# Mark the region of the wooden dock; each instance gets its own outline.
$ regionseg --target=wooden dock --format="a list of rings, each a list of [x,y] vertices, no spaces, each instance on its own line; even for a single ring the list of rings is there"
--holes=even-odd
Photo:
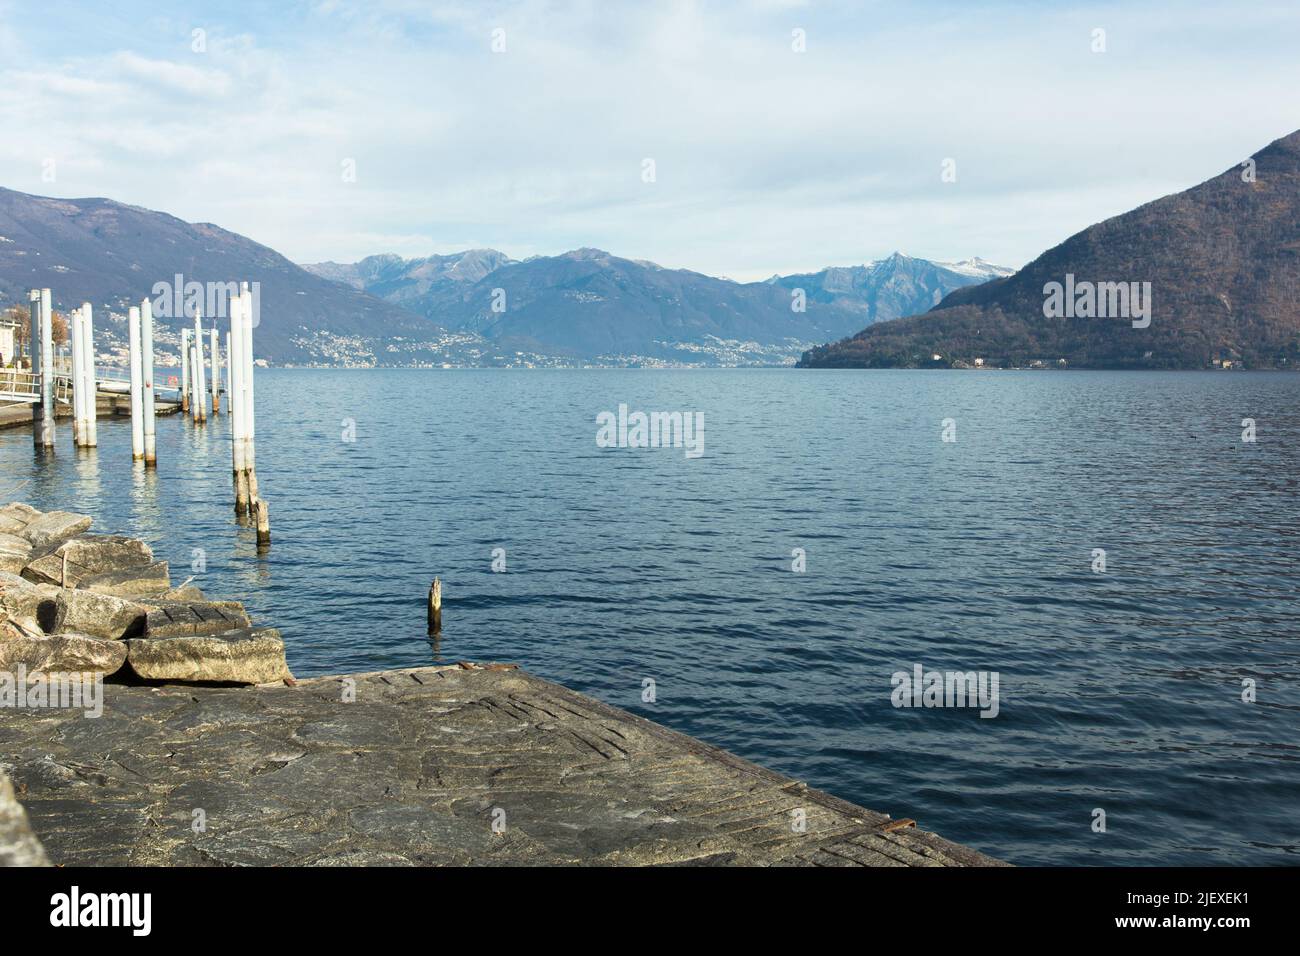
[[[37,836],[55,865],[456,865],[485,864],[925,866],[997,865],[997,861],[909,824],[832,797],[669,729],[510,667],[453,665],[299,681],[294,687],[106,686],[101,718],[65,711],[0,711],[0,749]]]

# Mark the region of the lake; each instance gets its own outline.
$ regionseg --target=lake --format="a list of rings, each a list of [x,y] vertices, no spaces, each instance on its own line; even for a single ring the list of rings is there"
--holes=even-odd
[[[1300,856],[1300,629],[1297,625],[1300,375],[1281,373],[966,372],[738,370],[276,370],[258,370],[258,473],[275,540],[265,556],[233,518],[228,416],[198,429],[178,417],[159,420],[157,474],[131,465],[129,421],[100,421],[98,450],[75,453],[64,421],[53,458],[34,457],[29,430],[0,432],[0,497],[94,514],[98,531],[136,534],[210,595],[236,598],[283,633],[298,677],[465,660],[509,661],[859,803],[1019,864],[1295,864]],[[690,458],[683,448],[598,447],[597,415],[627,409],[702,414],[703,454]],[[998,707],[894,707],[894,676],[915,669],[997,675]],[[425,634],[425,595],[435,574],[444,581],[444,628],[436,643]],[[1255,442],[1243,441],[1243,418],[1255,421]]]

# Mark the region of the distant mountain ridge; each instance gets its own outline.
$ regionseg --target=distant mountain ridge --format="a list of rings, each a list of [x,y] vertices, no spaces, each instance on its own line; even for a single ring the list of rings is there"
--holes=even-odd
[[[743,283],[617,256],[599,249],[583,248],[557,255],[514,260],[490,248],[407,260],[391,255],[372,256],[352,264],[320,263],[303,266],[318,275],[348,284],[417,312],[451,330],[476,334],[504,349],[515,348],[601,362],[790,362],[809,344],[838,336],[869,323],[931,306],[952,290],[1013,272],[976,259],[950,265],[898,255],[864,265]],[[805,308],[794,307],[797,289],[803,289]]]
[[[1251,159],[1185,191],[1158,199],[1085,229],[1046,252],[1012,276],[953,291],[932,311],[866,327],[850,338],[808,351],[800,363],[806,367],[918,367],[976,363],[1001,366],[1052,365],[1111,368],[1202,368],[1225,364],[1262,368],[1293,368],[1300,364],[1300,130],[1262,148]],[[1129,315],[1046,317],[1044,311],[1051,284],[1151,283],[1150,320]]]
[[[50,287],[57,309],[68,309],[89,300],[97,309],[97,335],[121,340],[121,332],[105,313],[125,314],[128,307],[151,295],[156,282],[173,283],[175,275],[202,283],[241,280],[260,283],[260,324],[254,335],[256,354],[276,362],[338,361],[337,341],[354,341],[357,354],[387,353],[387,342],[428,343],[433,347],[448,334],[426,319],[379,298],[310,273],[268,247],[209,223],[188,223],[169,215],[101,198],[63,199],[36,196],[0,188],[0,298],[8,302],[25,302],[28,288]],[[160,332],[179,329],[182,319],[159,318]],[[323,334],[330,338],[330,345],[313,346]]]
[[[56,308],[64,311],[88,300],[96,307],[97,348],[123,354],[127,308],[157,295],[156,283],[225,284],[240,280],[259,284],[260,322],[254,336],[256,356],[277,364],[344,365],[790,365],[810,346],[846,335],[864,325],[922,309],[957,289],[1009,273],[979,260],[940,264],[897,254],[862,265],[744,283],[585,248],[518,261],[490,248],[412,259],[380,254],[349,264],[329,262],[300,267],[264,245],[209,223],[188,223],[170,215],[101,198],[59,199],[0,189],[0,300],[20,304],[31,287],[51,287]],[[173,354],[184,318],[158,315],[158,340],[163,355]]]

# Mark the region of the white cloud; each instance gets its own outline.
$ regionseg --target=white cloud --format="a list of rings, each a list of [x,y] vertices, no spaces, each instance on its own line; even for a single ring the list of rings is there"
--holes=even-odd
[[[951,261],[975,255],[1017,266],[1082,226],[1218,172],[1297,125],[1285,90],[1300,87],[1295,50],[1300,14],[1283,6],[1254,7],[1249,18],[1213,5],[1095,4],[1025,14],[1016,4],[975,11],[958,4],[805,7],[777,2],[630,4],[503,2],[483,5],[332,1],[255,17],[223,4],[197,20],[208,32],[208,53],[192,54],[188,21],[79,37],[41,37],[34,19],[5,28],[22,45],[47,43],[61,52],[0,69],[0,117],[36,135],[11,137],[0,148],[0,173],[9,187],[66,196],[105,195],[242,232],[300,261],[350,259],[388,250],[415,255],[489,244],[517,257],[584,246],[740,278],[863,261],[895,250]],[[1100,23],[1108,30],[1108,53],[1089,52],[1090,30]],[[40,183],[41,159],[60,157],[58,182]],[[938,164],[947,156],[957,160],[958,182],[941,183]],[[790,50],[792,27],[807,29],[808,52]],[[491,29],[506,29],[507,53],[490,52]],[[641,162],[654,158],[658,182],[642,182]],[[358,180],[344,183],[340,163],[354,159]]]

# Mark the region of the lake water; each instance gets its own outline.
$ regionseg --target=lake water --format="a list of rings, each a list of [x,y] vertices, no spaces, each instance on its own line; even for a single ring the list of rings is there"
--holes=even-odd
[[[233,517],[227,416],[201,429],[176,418],[159,420],[157,474],[131,466],[128,421],[100,421],[98,450],[74,454],[66,423],[53,459],[34,457],[29,431],[0,432],[0,497],[93,513],[97,530],[144,536],[182,581],[200,549],[207,565],[195,580],[208,594],[243,599],[259,620],[281,627],[299,677],[469,659],[509,661],[820,787],[1020,864],[1300,863],[1300,630],[1297,626],[1300,376],[1268,373],[803,372],[794,370],[258,370],[258,473],[272,515],[274,545],[264,557]],[[596,416],[626,403],[632,410],[703,412],[705,451],[597,447]],[[998,672],[999,714],[989,720],[970,708],[895,708],[891,675],[924,669]],[[425,634],[425,596],[434,574],[444,581],[444,630],[436,645]],[[1256,420],[1257,442],[1242,442],[1243,418]],[[956,442],[942,441],[942,420],[954,420]],[[1094,810],[1106,811],[1106,833],[1093,832]],[[794,548],[805,551],[806,571],[792,571]],[[1256,681],[1256,702],[1242,702],[1246,679]],[[491,569],[496,548],[505,549],[505,573]],[[1093,571],[1097,549],[1105,549],[1106,572]]]

